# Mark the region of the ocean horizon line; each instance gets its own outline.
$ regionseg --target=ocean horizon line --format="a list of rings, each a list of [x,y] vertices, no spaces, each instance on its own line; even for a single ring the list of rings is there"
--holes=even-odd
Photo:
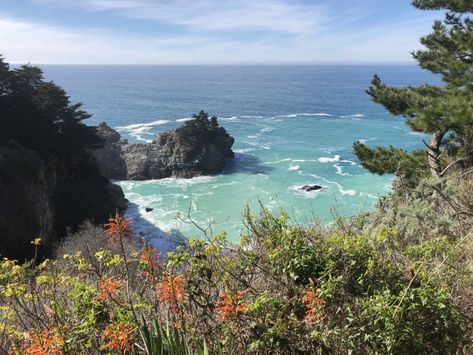
[[[10,62],[11,65],[15,66],[27,64],[37,66],[118,66],[128,67],[135,66],[158,66],[181,67],[238,67],[274,67],[297,66],[368,66],[372,65],[381,66],[407,66],[418,65],[414,62],[324,62],[302,63],[191,63],[178,63],[174,64],[168,63],[150,63],[146,64],[134,63],[46,63],[28,62]]]

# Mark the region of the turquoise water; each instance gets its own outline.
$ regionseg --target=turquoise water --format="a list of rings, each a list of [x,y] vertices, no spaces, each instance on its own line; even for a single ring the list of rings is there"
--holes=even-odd
[[[422,136],[409,131],[401,118],[393,118],[380,106],[373,103],[365,92],[374,73],[378,73],[389,84],[400,85],[436,82],[436,78],[413,66],[211,66],[207,67],[179,66],[44,66],[45,76],[65,88],[73,101],[81,101],[87,111],[93,115],[90,124],[106,121],[121,132],[122,136],[136,142],[152,140],[157,132],[177,127],[190,115],[203,109],[219,117],[221,123],[236,140],[234,147],[236,158],[229,162],[223,174],[211,177],[201,177],[189,180],[166,179],[158,181],[134,182],[119,182],[131,204],[127,215],[135,220],[135,229],[151,238],[158,244],[165,233],[181,233],[187,237],[197,237],[202,234],[193,226],[176,219],[176,214],[189,215],[202,227],[211,224],[214,232],[226,230],[231,240],[237,240],[243,227],[241,214],[246,204],[256,208],[259,200],[272,210],[285,209],[294,222],[303,224],[317,219],[325,223],[332,221],[334,209],[340,215],[351,215],[370,208],[380,195],[387,194],[392,177],[371,175],[360,166],[351,149],[355,141],[362,140],[372,145],[394,145],[409,149],[421,147]],[[324,190],[309,193],[297,191],[304,184],[320,184]],[[146,207],[153,208],[152,212],[145,212]]]

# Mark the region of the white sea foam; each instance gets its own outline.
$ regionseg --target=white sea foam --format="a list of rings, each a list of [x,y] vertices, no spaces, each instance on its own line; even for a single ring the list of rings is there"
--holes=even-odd
[[[218,179],[221,175],[217,175],[213,176],[200,176],[189,179],[179,178],[168,178],[151,180],[139,181],[120,181],[119,184],[124,190],[131,190],[136,187],[141,186],[151,186],[155,185],[177,187],[186,186],[200,184],[204,184],[212,181]]]
[[[339,189],[339,190],[342,195],[355,196],[356,196],[357,192],[354,190],[345,190],[342,188]]]
[[[289,191],[296,194],[301,197],[308,199],[313,199],[315,198],[326,189],[326,186],[322,186],[322,189],[311,191],[307,191],[301,190],[301,187],[305,185],[310,185],[310,183],[306,183],[308,184],[293,185],[288,187]]]
[[[359,142],[365,144],[370,141],[374,141],[379,139],[376,137],[372,137],[365,139],[361,139],[361,138],[357,140]]]
[[[310,176],[323,181],[329,184],[335,185],[338,189],[339,191],[342,195],[355,196],[357,195],[357,192],[354,190],[350,189],[346,189],[341,185],[338,183],[334,181],[329,180],[323,177],[319,176],[315,174],[306,174],[299,171],[299,174],[302,176]]]
[[[283,115],[279,115],[271,117],[272,119],[277,118],[287,118],[306,117],[333,117],[333,115],[328,113],[323,112],[309,113],[306,112],[302,113],[294,113]]]
[[[246,137],[252,139],[256,139],[260,136],[258,135],[250,135]]]
[[[251,115],[243,115],[239,117],[244,118],[255,118],[260,119],[264,118],[263,116],[253,115],[255,116]]]
[[[271,150],[271,148],[270,144],[263,144],[255,142],[244,141],[243,143],[245,143],[253,146],[259,148],[267,150]]]
[[[195,118],[189,117],[185,118],[177,119],[176,122],[185,122],[193,120]]]
[[[422,132],[409,132],[406,134],[410,135],[424,137],[428,137],[429,135]]]
[[[306,116],[310,117],[314,116],[325,117],[334,117],[332,116],[334,115],[322,112],[320,113],[299,113],[296,115],[301,116]]]
[[[318,162],[318,160],[314,160],[300,159],[293,159],[292,162],[296,163],[311,162]]]
[[[127,133],[131,136],[141,141],[148,142],[153,141],[144,137],[145,136],[154,136],[150,131],[153,127],[169,123],[171,121],[165,120],[158,120],[148,123],[141,123],[115,127],[118,132],[122,132]]]
[[[265,164],[278,164],[290,161],[292,161],[292,159],[290,158],[285,158],[287,159],[276,160],[278,161],[273,161],[265,162]]]
[[[144,196],[134,193],[130,193],[127,197],[134,202],[129,205],[129,206],[126,212],[126,218],[131,219],[134,233],[138,237],[145,237],[149,243],[158,249],[162,256],[165,257],[168,251],[174,250],[179,245],[183,244],[185,241],[182,237],[172,231],[176,227],[172,225],[167,225],[161,222],[163,216],[171,214],[176,214],[177,211],[166,211],[155,207],[158,203],[159,199],[154,198],[152,201],[149,196]],[[146,212],[145,208],[150,206],[155,209],[150,212]]]
[[[343,176],[350,176],[352,175],[343,171],[343,167],[339,165],[335,164],[333,166],[336,170],[336,174]]]
[[[349,160],[347,160],[343,159],[345,160],[341,160],[338,162],[345,163],[349,164],[353,166],[357,166],[358,164],[356,162]]]
[[[133,124],[125,126],[119,126],[115,128],[119,131],[131,131],[131,132],[143,130],[148,127],[152,127],[169,123],[171,121],[167,120],[158,120],[148,123],[143,123]]]
[[[250,152],[255,150],[252,148],[248,148],[246,149],[234,149],[233,151],[236,153],[245,153]]]
[[[339,162],[341,158],[341,156],[339,155],[335,155],[333,158],[329,157],[322,157],[317,160],[321,163],[324,163]]]
[[[360,113],[356,113],[358,114],[346,115],[341,115],[340,118],[349,119],[360,119],[364,117],[365,117],[365,115]]]
[[[229,122],[236,122],[240,121],[237,116],[233,116],[231,117],[218,117],[219,120]]]
[[[156,180],[152,180],[151,182],[155,184],[163,185],[168,186],[186,186],[200,184],[205,184],[219,178],[219,174],[215,176],[200,176],[189,179],[179,178],[168,178]]]
[[[290,171],[296,171],[300,169],[300,166],[298,165],[293,165],[295,166],[291,166],[287,169]]]
[[[295,114],[288,114],[286,115],[281,115],[273,116],[268,119],[272,120],[277,119],[290,118],[292,117],[293,118],[298,116]]]
[[[320,148],[320,150],[328,154],[334,154],[336,152],[340,151],[344,149],[344,147],[323,147],[325,148]]]
[[[260,131],[261,133],[270,132],[274,130],[274,128],[270,127],[263,127]]]
[[[372,199],[376,199],[377,200],[378,198],[379,197],[368,193],[362,192],[361,191],[359,195],[363,197],[367,197]]]

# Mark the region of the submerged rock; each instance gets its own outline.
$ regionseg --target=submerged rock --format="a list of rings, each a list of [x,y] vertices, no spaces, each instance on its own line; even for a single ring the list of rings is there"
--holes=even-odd
[[[322,188],[322,186],[318,185],[305,185],[301,187],[300,186],[299,190],[307,192],[315,191],[323,189]]]
[[[186,122],[184,126],[170,131],[159,133],[153,143],[139,144],[128,144],[127,141],[120,139],[120,134],[102,122],[97,128],[97,132],[104,139],[104,146],[93,152],[103,175],[111,179],[124,180],[140,180],[159,179],[171,177],[190,178],[201,175],[210,175],[218,173],[224,169],[226,158],[231,158],[235,155],[231,149],[235,139],[229,135],[223,127],[218,126],[215,120],[204,119]]]

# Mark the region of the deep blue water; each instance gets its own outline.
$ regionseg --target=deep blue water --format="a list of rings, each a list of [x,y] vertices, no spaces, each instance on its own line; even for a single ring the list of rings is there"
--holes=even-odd
[[[199,236],[194,228],[173,218],[179,212],[186,214],[189,209],[193,218],[203,225],[215,220],[214,230],[226,230],[235,241],[242,229],[241,213],[245,205],[255,206],[259,199],[272,210],[285,209],[295,222],[304,223],[317,218],[328,223],[332,218],[331,208],[344,215],[351,214],[370,208],[380,194],[389,192],[391,177],[373,176],[360,167],[351,149],[355,141],[362,140],[372,145],[394,145],[409,149],[421,147],[422,136],[409,131],[400,117],[392,117],[380,106],[373,103],[365,91],[369,86],[373,74],[379,74],[385,82],[391,85],[414,85],[427,82],[438,83],[438,79],[414,66],[403,65],[395,66],[342,66],[320,65],[316,66],[43,66],[45,77],[64,87],[70,95],[73,102],[82,101],[85,110],[92,114],[89,124],[105,121],[119,130],[124,137],[136,142],[152,140],[157,132],[176,127],[194,112],[204,110],[219,117],[221,123],[236,139],[235,147],[236,158],[228,164],[225,174],[214,177],[185,180],[166,179],[159,181],[120,183],[132,204],[128,215],[135,219],[136,230],[149,234],[157,241],[161,236],[152,226],[159,227],[162,231],[178,230],[188,236]],[[310,194],[298,192],[296,188],[304,184],[319,184],[325,187],[322,191]],[[155,210],[149,214],[143,210],[150,206]]]

